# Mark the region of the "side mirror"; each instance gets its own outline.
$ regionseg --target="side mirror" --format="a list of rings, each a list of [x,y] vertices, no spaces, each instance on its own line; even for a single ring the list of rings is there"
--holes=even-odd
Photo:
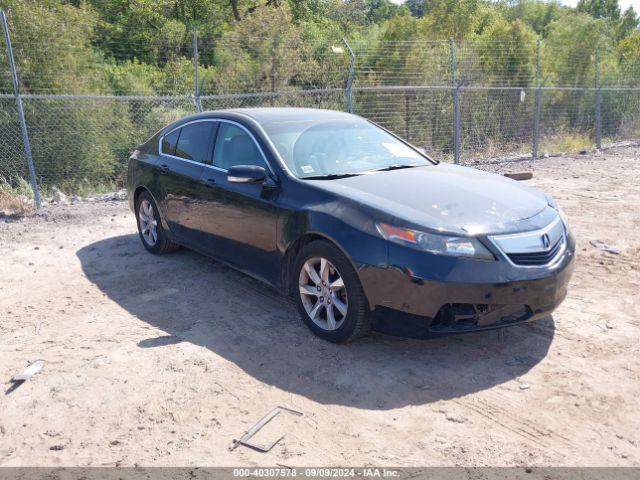
[[[254,165],[237,165],[229,168],[227,176],[227,180],[232,183],[262,183],[266,177],[266,170],[262,167]]]

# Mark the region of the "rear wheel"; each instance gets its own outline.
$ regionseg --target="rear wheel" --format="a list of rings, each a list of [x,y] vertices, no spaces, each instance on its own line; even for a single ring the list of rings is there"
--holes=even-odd
[[[365,335],[369,332],[368,306],[357,273],[341,251],[326,241],[315,241],[305,246],[296,257],[292,281],[297,305],[302,319],[316,335],[326,340],[338,343],[351,341]]]
[[[136,203],[136,216],[139,235],[144,246],[148,251],[154,254],[162,254],[177,250],[179,246],[167,238],[166,230],[163,229],[159,211],[155,202],[150,194],[146,190],[138,196]]]

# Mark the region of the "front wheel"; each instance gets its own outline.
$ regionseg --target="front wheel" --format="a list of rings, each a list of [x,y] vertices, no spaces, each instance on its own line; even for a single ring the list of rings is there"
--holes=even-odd
[[[363,336],[369,332],[368,305],[357,273],[343,253],[329,242],[319,240],[308,244],[299,253],[296,258],[293,278],[296,303],[302,319],[317,336],[326,340],[337,343],[348,342]]]

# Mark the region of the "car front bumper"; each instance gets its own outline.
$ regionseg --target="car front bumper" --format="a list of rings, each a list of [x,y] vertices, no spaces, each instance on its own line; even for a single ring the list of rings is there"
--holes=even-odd
[[[389,243],[389,267],[360,266],[359,274],[372,311],[373,325],[376,330],[393,334],[418,337],[486,330],[538,319],[549,315],[565,298],[569,281],[573,271],[575,246],[573,238],[568,234],[566,247],[551,267],[519,267],[501,258],[489,261],[430,255]]]

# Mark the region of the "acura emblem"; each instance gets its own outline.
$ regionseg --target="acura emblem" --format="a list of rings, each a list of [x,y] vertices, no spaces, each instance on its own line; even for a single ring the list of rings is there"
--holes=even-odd
[[[550,246],[550,239],[548,235],[549,234],[543,234],[541,237],[543,247],[547,250]]]

